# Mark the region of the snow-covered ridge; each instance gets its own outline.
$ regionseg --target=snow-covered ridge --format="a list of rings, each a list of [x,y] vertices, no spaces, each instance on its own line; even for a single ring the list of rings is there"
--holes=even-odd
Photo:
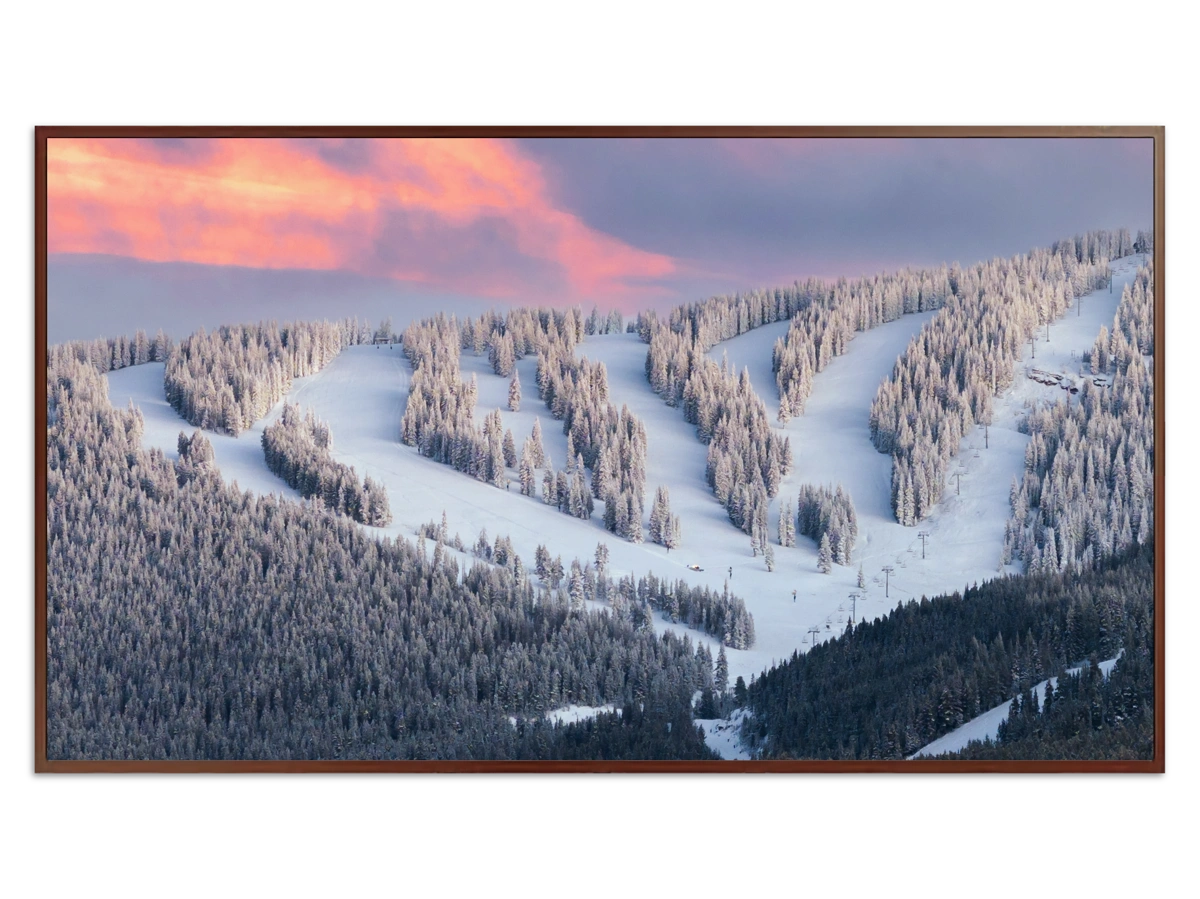
[[[768,516],[774,537],[780,499],[794,503],[800,483],[845,484],[856,504],[860,533],[853,565],[818,574],[816,545],[801,536],[795,549],[775,546],[776,570],[768,573],[761,556],[752,558],[749,539],[733,526],[705,483],[706,449],[678,409],[669,407],[651,390],[645,374],[646,345],[630,333],[588,337],[576,351],[607,366],[611,402],[628,405],[648,429],[647,493],[666,485],[682,525],[682,546],[669,553],[662,545],[628,543],[603,530],[598,510],[591,521],[575,519],[519,493],[515,470],[509,472],[509,489],[496,489],[426,458],[398,441],[411,367],[398,347],[352,346],[318,374],[296,381],[286,401],[313,409],[333,430],[333,458],[385,484],[395,520],[377,533],[411,539],[421,525],[447,514],[450,530],[471,546],[481,530],[508,537],[527,563],[540,543],[565,560],[591,558],[599,541],[609,545],[611,576],[655,574],[721,590],[726,581],[754,616],[758,642],[750,651],[728,651],[730,679],[750,678],[796,651],[840,633],[853,607],[848,594],[858,592],[857,617],[877,618],[903,600],[952,591],[998,575],[1011,478],[1022,471],[1027,437],[1016,430],[1028,403],[1064,394],[1020,376],[996,404],[996,416],[985,443],[982,431],[967,438],[959,455],[961,495],[954,484],[920,529],[897,525],[890,512],[890,457],[876,452],[869,439],[868,412],[877,386],[931,313],[908,315],[860,334],[816,378],[806,412],[781,430],[790,440],[796,462]],[[507,410],[508,379],[493,374],[486,357],[462,356],[462,378],[478,377],[478,416],[497,409],[520,444],[540,417],[546,445],[557,465],[565,462],[566,441],[560,425],[533,392],[535,361],[529,357],[516,364],[527,393],[517,414]],[[1123,284],[1134,276],[1135,260],[1114,263],[1114,288],[1085,296],[1081,317],[1073,310],[1037,343],[1037,364],[1061,370],[1090,347],[1101,324],[1111,323]],[[147,420],[142,443],[175,458],[178,433],[194,431],[165,401],[160,363],[109,373],[110,400],[119,408],[133,400]],[[209,434],[222,476],[245,489],[300,499],[266,468],[260,441],[262,428],[278,415],[278,407],[239,438]],[[711,353],[718,361],[726,352],[734,368],[749,367],[752,383],[770,410],[778,406],[778,391],[770,371],[771,347],[789,325],[785,322],[758,328],[717,346]],[[689,630],[690,637],[717,651],[716,640]],[[856,588],[859,561],[863,564],[866,589]],[[918,529],[929,533],[923,559]],[[658,618],[656,629],[681,629]],[[886,598],[883,568],[892,567]]]

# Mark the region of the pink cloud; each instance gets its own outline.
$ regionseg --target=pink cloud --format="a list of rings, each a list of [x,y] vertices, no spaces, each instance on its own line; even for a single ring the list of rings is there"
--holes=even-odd
[[[50,253],[109,253],[149,260],[257,267],[346,270],[487,295],[540,297],[548,290],[569,294],[556,298],[613,300],[659,292],[654,282],[677,271],[670,256],[646,252],[593,229],[575,215],[554,205],[539,167],[507,141],[478,139],[380,139],[360,142],[241,139],[162,143],[127,139],[51,139],[48,154],[49,244]]]

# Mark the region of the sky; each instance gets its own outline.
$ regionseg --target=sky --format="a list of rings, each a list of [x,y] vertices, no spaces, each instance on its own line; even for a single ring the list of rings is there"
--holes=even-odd
[[[474,313],[496,304],[597,305],[629,313],[812,276],[829,278],[1011,255],[1090,228],[1149,227],[1152,222],[1152,142],[1148,139],[745,139],[54,139],[47,142],[50,341],[164,328],[174,335],[237,320],[390,315],[397,325],[440,309]]]

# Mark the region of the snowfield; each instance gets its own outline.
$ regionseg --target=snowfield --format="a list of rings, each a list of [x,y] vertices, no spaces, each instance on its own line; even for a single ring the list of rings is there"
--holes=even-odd
[[[483,529],[491,539],[506,534],[529,567],[539,543],[564,560],[590,561],[599,542],[609,545],[611,575],[654,573],[721,590],[725,584],[745,601],[755,620],[757,643],[750,651],[727,650],[731,683],[740,675],[746,679],[810,646],[812,628],[821,642],[845,630],[860,561],[868,584],[857,603],[858,619],[879,617],[900,601],[952,591],[997,576],[1011,479],[1022,472],[1026,438],[1016,427],[1035,400],[1061,401],[1067,393],[1026,379],[1022,360],[1013,386],[998,401],[986,448],[982,429],[966,438],[958,459],[962,493],[951,484],[929,518],[914,529],[896,524],[889,509],[890,457],[876,452],[869,439],[868,410],[877,388],[909,341],[933,313],[910,315],[858,335],[817,377],[805,413],[786,425],[796,463],[772,506],[769,526],[775,536],[779,498],[793,503],[801,483],[843,483],[856,503],[860,532],[853,563],[824,576],[816,570],[816,544],[798,535],[796,548],[775,547],[776,571],[768,572],[761,557],[752,558],[749,538],[733,526],[705,483],[706,448],[677,408],[668,407],[650,388],[644,372],[646,346],[633,334],[588,337],[577,352],[607,365],[611,402],[627,406],[645,423],[648,438],[646,520],[656,487],[666,486],[683,531],[681,547],[670,554],[661,545],[628,543],[603,530],[601,502],[589,522],[576,519],[519,493],[516,472],[509,470],[509,489],[496,489],[423,457],[399,441],[400,420],[407,400],[410,365],[399,347],[350,346],[319,374],[296,381],[286,401],[314,410],[333,430],[333,457],[386,485],[395,522],[372,532],[412,539],[419,526],[447,515],[449,530],[470,547]],[[478,378],[477,421],[498,408],[519,449],[538,417],[555,467],[565,465],[565,435],[537,395],[533,357],[518,362],[523,394],[520,412],[507,410],[508,379],[494,375],[485,357],[462,356],[462,378]],[[1110,325],[1124,284],[1132,280],[1138,258],[1115,263],[1113,289],[1084,297],[1082,317],[1073,309],[1036,343],[1037,364],[1073,371],[1103,325]],[[145,416],[144,444],[176,458],[178,433],[194,431],[164,400],[161,364],[148,364],[108,374],[110,400],[119,408],[132,401]],[[243,489],[300,498],[266,468],[260,441],[263,427],[279,415],[281,405],[239,438],[208,433],[223,477]],[[779,397],[770,368],[771,348],[788,324],[780,323],[751,331],[713,349],[712,356],[747,368],[773,420]],[[739,751],[731,722],[706,722],[709,744],[734,758]],[[717,654],[717,641],[694,631],[686,632]],[[885,598],[883,567],[895,569]],[[928,531],[926,558],[922,559],[919,531]],[[656,629],[688,630],[659,619]]]

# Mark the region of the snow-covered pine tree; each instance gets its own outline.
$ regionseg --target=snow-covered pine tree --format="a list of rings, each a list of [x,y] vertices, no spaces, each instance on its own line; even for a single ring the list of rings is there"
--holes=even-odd
[[[903,485],[903,518],[900,522],[907,526],[915,526],[917,521],[915,496],[913,484],[911,477],[906,476]]]
[[[670,504],[669,490],[665,485],[657,488],[649,522],[649,539],[655,543],[669,547],[672,545],[668,541],[673,525]]]
[[[833,561],[831,546],[828,533],[822,535],[819,547],[817,568],[819,572],[825,574],[831,574]]]
[[[138,365],[146,363],[150,361],[151,349],[149,341],[144,330],[138,328],[135,332],[133,344],[133,364]]]
[[[473,550],[475,556],[486,561],[490,561],[492,553],[491,545],[485,528],[481,530]]]
[[[534,496],[536,491],[536,477],[533,465],[531,459],[527,443],[525,449],[522,453],[519,464],[519,477],[521,485],[521,492],[527,496]]]
[[[585,607],[584,599],[585,594],[583,573],[578,559],[574,559],[571,564],[568,590],[571,602],[571,608],[573,612],[582,612]]]
[[[495,487],[504,487],[507,482],[506,477],[506,471],[502,437],[498,434],[494,434],[488,441],[488,465],[487,469],[489,482]]]
[[[514,371],[512,379],[510,383],[508,394],[508,406],[510,411],[517,412],[520,410],[521,396],[521,387],[519,373]]]
[[[509,565],[514,555],[511,541],[507,536],[497,535],[492,550],[492,560],[495,564],[506,567]]]
[[[597,571],[601,576],[607,571],[609,560],[609,549],[605,543],[602,542],[597,544],[594,557]]]
[[[627,517],[628,539],[632,542],[638,544],[643,543],[643,510],[640,493],[630,491],[625,494],[626,498]]]
[[[781,502],[779,510],[779,537],[780,545],[784,547],[795,547],[795,518],[790,502]]]
[[[540,579],[546,581],[550,578],[551,564],[551,558],[547,548],[543,545],[539,544],[535,551],[535,572]]]
[[[669,549],[677,549],[681,543],[682,537],[681,525],[679,517],[671,514],[668,518],[664,536],[664,545]]]
[[[662,493],[663,487],[658,487],[656,492],[649,521],[649,526],[648,535],[651,542],[657,543],[661,543],[663,520],[663,502]]]
[[[530,438],[532,455],[531,460],[535,468],[539,468],[547,467],[549,464],[543,440],[540,418],[535,418]]]
[[[571,480],[566,471],[560,471],[556,473],[555,482],[555,492],[556,504],[560,511],[569,513],[570,509],[570,492]]]

